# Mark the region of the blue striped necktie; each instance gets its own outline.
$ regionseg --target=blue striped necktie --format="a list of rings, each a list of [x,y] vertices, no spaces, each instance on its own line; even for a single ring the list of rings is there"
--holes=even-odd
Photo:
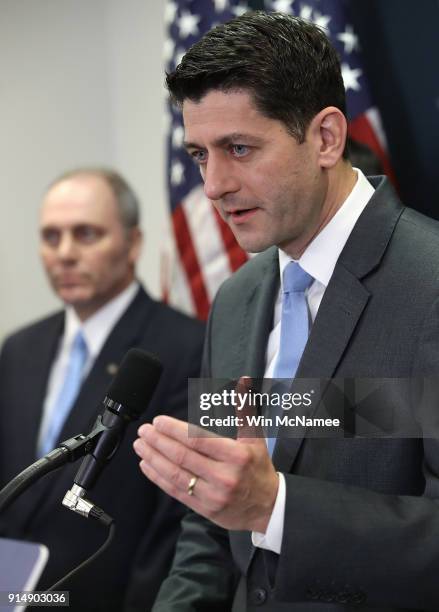
[[[59,436],[65,421],[76,399],[80,389],[82,381],[84,368],[88,355],[88,349],[83,335],[80,329],[74,338],[70,352],[67,370],[65,378],[59,394],[56,401],[46,433],[40,443],[38,451],[39,456],[42,456],[54,449]]]
[[[293,379],[296,373],[309,335],[309,324],[308,307],[305,292],[314,280],[312,276],[303,270],[297,262],[289,262],[283,271],[282,308],[279,352],[274,370],[273,379]],[[267,445],[271,456],[277,438],[267,438]],[[272,419],[277,415],[272,414]]]

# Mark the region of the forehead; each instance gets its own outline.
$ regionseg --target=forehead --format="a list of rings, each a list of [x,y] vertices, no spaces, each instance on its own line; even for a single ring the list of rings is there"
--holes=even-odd
[[[185,142],[190,143],[207,144],[230,134],[245,134],[252,135],[258,138],[269,138],[277,133],[286,133],[285,127],[280,121],[266,117],[257,109],[250,93],[246,91],[238,90],[226,92],[212,89],[199,101],[185,100],[183,104],[183,117],[185,129]]]
[[[40,217],[42,225],[52,224],[61,225],[69,225],[81,223],[104,225],[119,220],[117,205],[111,189],[102,177],[84,175],[66,179],[54,185],[47,193],[43,200]]]

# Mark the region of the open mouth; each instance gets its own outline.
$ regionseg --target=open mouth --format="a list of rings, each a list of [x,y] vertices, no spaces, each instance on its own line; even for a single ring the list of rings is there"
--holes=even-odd
[[[232,220],[236,223],[237,222],[243,222],[250,218],[257,210],[257,208],[252,208],[248,209],[242,209],[238,210],[230,211],[229,215]]]

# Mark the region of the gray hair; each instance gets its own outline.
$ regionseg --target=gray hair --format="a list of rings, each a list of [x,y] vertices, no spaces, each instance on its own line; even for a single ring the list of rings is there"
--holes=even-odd
[[[102,178],[110,188],[115,198],[121,221],[125,229],[130,229],[138,226],[140,221],[140,209],[138,199],[134,191],[124,178],[113,169],[102,167],[84,167],[67,171],[58,177],[50,184],[48,189],[65,180],[83,175],[88,176],[94,176]]]

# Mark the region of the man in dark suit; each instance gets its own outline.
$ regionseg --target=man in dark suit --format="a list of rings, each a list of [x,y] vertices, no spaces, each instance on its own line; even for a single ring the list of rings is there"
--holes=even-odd
[[[41,256],[53,289],[65,304],[65,310],[20,330],[5,341],[0,358],[0,487],[58,443],[79,433],[88,433],[102,408],[105,393],[126,351],[136,346],[157,355],[165,368],[152,400],[141,421],[149,421],[166,406],[167,413],[186,420],[187,377],[198,376],[203,335],[203,325],[151,299],[136,279],[135,268],[140,249],[139,209],[135,194],[120,175],[108,169],[82,169],[67,173],[53,183],[44,198],[40,220]],[[138,473],[136,457],[132,449],[137,424],[131,424],[115,457],[105,469],[90,493],[92,500],[114,518],[116,527],[115,538],[108,550],[92,564],[62,586],[70,592],[70,610],[148,610],[170,565],[184,507],[172,500]],[[40,590],[48,587],[92,554],[104,541],[106,534],[103,528],[63,508],[61,502],[79,466],[71,464],[43,479],[18,498],[0,518],[0,535],[44,543],[49,547],[50,559],[39,585]],[[85,347],[80,386],[64,418],[59,418],[60,405],[74,342],[79,333],[83,337]]]
[[[242,248],[261,252],[222,286],[211,310],[203,362],[205,377],[238,379],[243,376],[294,379],[293,391],[299,378],[386,379],[436,376],[439,366],[439,225],[402,206],[385,178],[367,179],[344,158],[347,127],[342,77],[337,56],[323,32],[305,21],[281,14],[249,13],[211,31],[190,49],[167,81],[172,97],[183,107],[186,149],[200,166],[206,195],[229,224]],[[352,426],[331,437],[322,430],[300,428],[283,431],[270,457],[270,441],[257,438],[188,437],[188,425],[161,415],[151,424],[141,426],[135,447],[143,474],[193,510],[184,520],[171,573],[160,590],[153,612],[206,610],[329,611],[356,610],[439,609],[437,574],[439,570],[439,445],[432,430],[424,430],[425,439],[406,429],[389,438],[356,436]],[[291,414],[311,418],[322,414],[324,403],[310,402]],[[406,398],[398,387],[391,406],[397,423],[406,409]],[[322,385],[325,400],[336,399],[331,408],[344,414],[333,384]],[[371,406],[378,416],[387,408],[376,401]],[[239,390],[252,388],[241,378]]]

